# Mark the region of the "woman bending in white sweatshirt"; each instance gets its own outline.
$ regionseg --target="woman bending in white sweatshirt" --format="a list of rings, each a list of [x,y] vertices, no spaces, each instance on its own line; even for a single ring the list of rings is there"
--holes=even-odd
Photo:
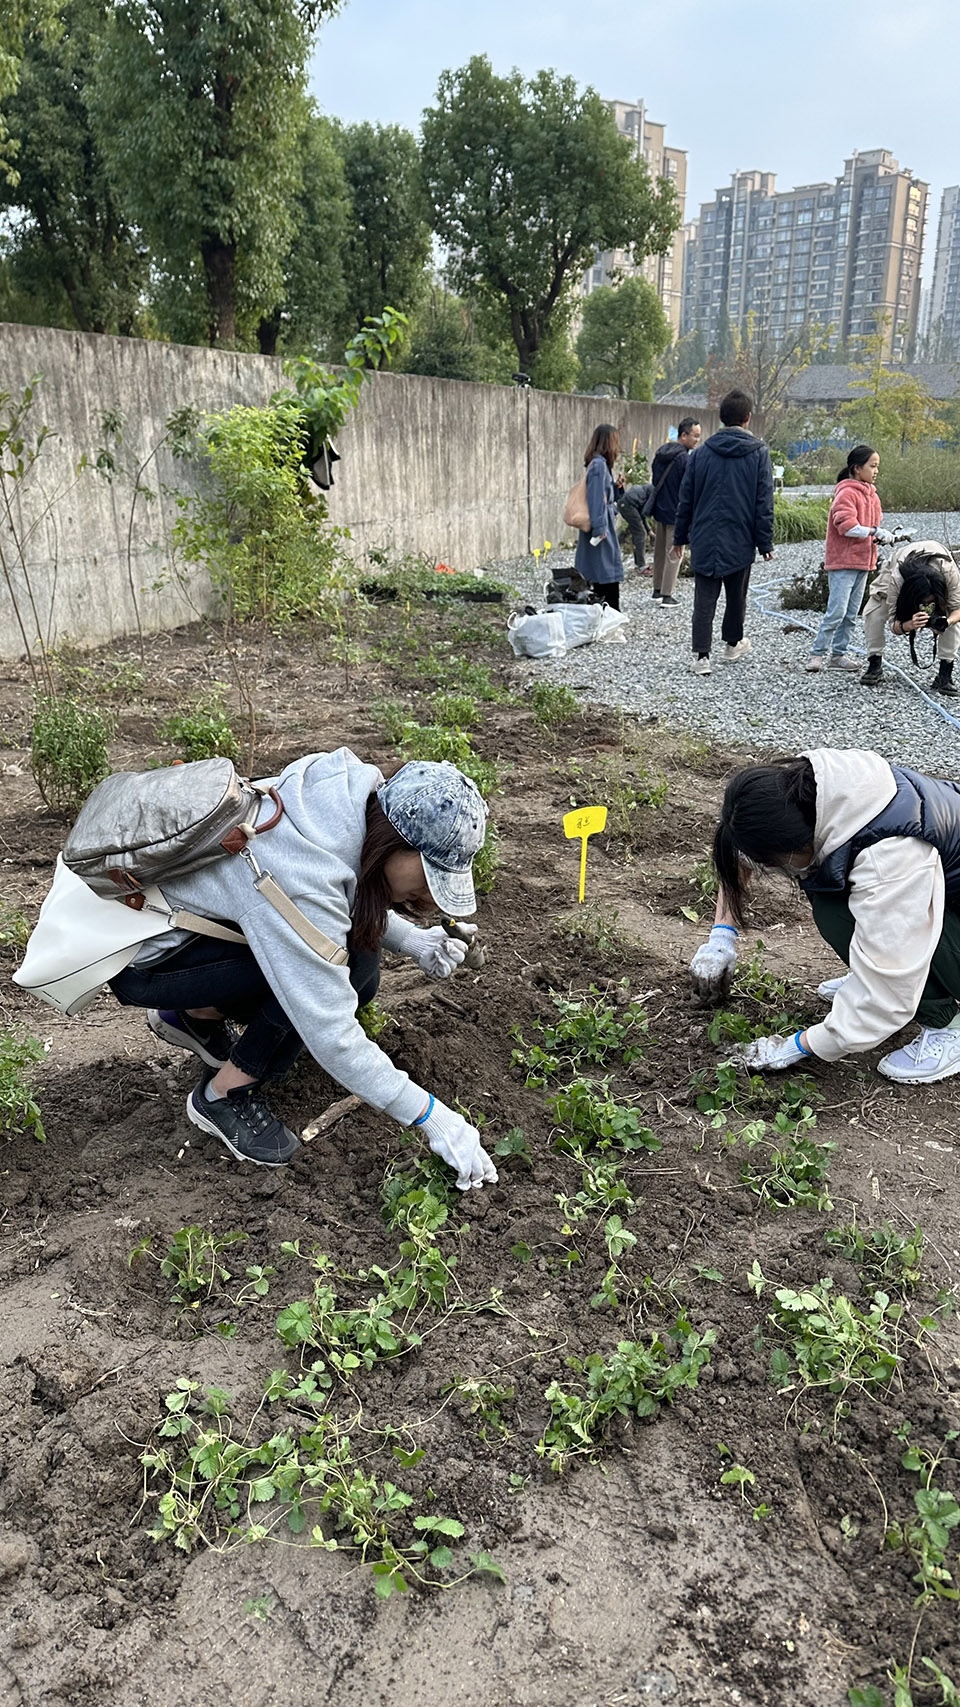
[[[690,965],[694,987],[704,999],[720,999],[730,987],[753,867],[779,868],[794,877],[810,899],[817,930],[849,967],[847,975],[820,985],[820,994],[833,1002],[827,1019],[792,1037],[762,1037],[742,1051],[743,1063],[756,1070],[792,1069],[811,1056],[830,1061],[879,1046],[915,1017],[921,1028],[916,1038],[879,1061],[880,1074],[903,1083],[930,1083],[960,1072],[960,785],[891,764],[872,751],[821,749],[738,772],[727,787],[714,844],[714,860],[720,882],[715,925]]]

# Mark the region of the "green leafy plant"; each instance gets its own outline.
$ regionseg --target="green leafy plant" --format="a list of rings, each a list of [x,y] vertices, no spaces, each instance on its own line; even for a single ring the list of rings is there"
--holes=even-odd
[[[467,1413],[480,1419],[479,1436],[486,1441],[491,1434],[507,1439],[510,1432],[502,1417],[502,1407],[513,1402],[515,1398],[515,1387],[496,1381],[455,1375],[440,1387],[441,1394],[456,1393]]]
[[[401,744],[405,730],[410,719],[410,708],[395,699],[377,698],[370,704],[370,717],[396,747]]]
[[[494,1146],[493,1154],[499,1160],[514,1162],[527,1169],[531,1169],[533,1164],[528,1145],[522,1130],[514,1126]]]
[[[807,1106],[798,1111],[778,1111],[772,1122],[757,1120],[746,1125],[738,1135],[728,1134],[727,1143],[744,1143],[751,1155],[743,1164],[741,1174],[742,1181],[767,1207],[775,1210],[800,1207],[821,1211],[833,1208],[826,1185],[836,1145],[831,1142],[819,1143],[809,1135],[809,1129],[817,1123],[813,1110]]]
[[[0,1029],[0,1130],[9,1136],[28,1131],[40,1142],[47,1141],[35,1088],[38,1064],[45,1058],[45,1047],[37,1038]]]
[[[195,1224],[178,1230],[162,1257],[157,1257],[153,1250],[154,1235],[149,1235],[138,1243],[128,1257],[128,1266],[145,1257],[157,1262],[162,1275],[176,1284],[170,1301],[184,1309],[196,1310],[216,1293],[221,1293],[234,1274],[222,1261],[223,1254],[233,1247],[247,1243],[247,1235],[236,1230],[218,1236],[210,1229]],[[258,1269],[254,1278],[267,1281],[274,1271]]]
[[[537,726],[544,734],[554,735],[580,713],[580,705],[574,693],[564,685],[538,681],[533,688],[530,697],[530,703]]]
[[[708,1361],[716,1337],[712,1329],[700,1335],[682,1315],[664,1337],[654,1333],[649,1342],[621,1341],[609,1359],[596,1352],[583,1360],[571,1357],[566,1364],[578,1379],[568,1388],[555,1379],[548,1386],[544,1396],[550,1407],[550,1418],[536,1449],[556,1473],[562,1473],[572,1457],[583,1454],[595,1459],[609,1423],[617,1416],[651,1417],[660,1402],[671,1400],[680,1388],[695,1388],[702,1368]]]
[[[478,895],[485,896],[493,890],[502,864],[501,841],[498,827],[493,817],[488,817],[484,842],[474,859],[472,869],[475,889]]]
[[[616,957],[622,960],[628,941],[627,936],[618,923],[618,910],[610,908],[600,903],[591,902],[579,907],[576,911],[558,916],[554,922],[554,929],[557,935],[568,942],[585,944],[593,948],[603,957]]]
[[[834,1290],[832,1278],[826,1277],[803,1289],[781,1288],[775,1292],[775,1304],[768,1318],[788,1341],[788,1347],[771,1354],[771,1373],[776,1385],[786,1388],[798,1382],[805,1388],[823,1388],[841,1397],[852,1387],[869,1389],[888,1386],[901,1368],[897,1329],[903,1310],[881,1291],[876,1292],[867,1306],[861,1307]],[[754,1286],[759,1297],[764,1285],[762,1276]]]
[[[25,947],[31,933],[31,926],[29,920],[21,909],[0,899],[0,947],[11,946],[17,948]]]
[[[645,1126],[636,1110],[613,1099],[609,1093],[609,1080],[593,1081],[575,1079],[548,1099],[548,1108],[559,1129],[554,1146],[563,1152],[579,1156],[592,1145],[603,1151],[614,1147],[628,1152],[638,1150],[657,1151],[662,1147],[651,1130]]]
[[[368,1038],[376,1042],[386,1029],[395,1023],[392,1015],[383,1008],[375,998],[357,1010],[357,1019]]]
[[[469,729],[479,721],[480,714],[477,701],[469,695],[440,690],[429,697],[434,719],[437,724],[458,729]]]
[[[214,691],[199,698],[191,708],[175,714],[163,724],[158,732],[160,739],[176,746],[184,759],[189,762],[220,756],[238,760],[240,755],[239,744],[231,726],[220,692]]]
[[[551,999],[559,1016],[554,1020],[533,1022],[543,1041],[528,1047],[519,1028],[513,1028],[511,1035],[521,1047],[513,1049],[512,1062],[526,1071],[526,1086],[542,1086],[568,1068],[579,1068],[586,1064],[601,1065],[612,1055],[618,1056],[628,1065],[642,1054],[640,1039],[647,1033],[647,1016],[640,1003],[634,1002],[619,1010],[605,1005],[599,991],[592,985],[588,996],[570,1000],[551,991]]]
[[[960,1504],[952,1492],[939,1487],[934,1479],[947,1448],[958,1439],[958,1430],[950,1430],[935,1454],[909,1443],[901,1458],[902,1467],[919,1475],[920,1483],[913,1496],[915,1514],[911,1520],[893,1524],[887,1531],[886,1546],[906,1550],[918,1567],[914,1580],[920,1590],[917,1605],[926,1605],[935,1599],[960,1600],[960,1590],[955,1585],[947,1558],[960,1558],[960,1551],[949,1552],[952,1532],[960,1526]]]
[[[82,707],[70,697],[38,696],[35,702],[32,727],[31,768],[40,793],[47,805],[61,812],[77,811],[94,787],[108,774],[108,725],[100,712]]]
[[[906,1292],[920,1281],[924,1241],[922,1229],[917,1225],[909,1236],[900,1234],[886,1221],[877,1227],[860,1230],[855,1222],[827,1231],[825,1235],[826,1244],[856,1265],[862,1282],[869,1288],[888,1287],[898,1292]]]
[[[449,728],[441,724],[423,725],[409,721],[405,726],[401,747],[406,760],[417,759],[435,762],[449,761],[473,781],[486,799],[498,788],[500,779],[497,765],[494,761],[484,760],[474,751],[469,734],[458,728]]]
[[[774,544],[782,544],[813,540],[825,540],[830,506],[830,499],[781,497],[777,494],[774,501]]]

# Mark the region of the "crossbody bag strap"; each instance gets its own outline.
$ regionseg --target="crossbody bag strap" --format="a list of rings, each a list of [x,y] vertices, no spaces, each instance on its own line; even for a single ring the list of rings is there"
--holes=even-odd
[[[179,910],[170,914],[172,928],[181,929],[216,939],[239,944],[245,944],[247,940],[243,933],[186,910]]]

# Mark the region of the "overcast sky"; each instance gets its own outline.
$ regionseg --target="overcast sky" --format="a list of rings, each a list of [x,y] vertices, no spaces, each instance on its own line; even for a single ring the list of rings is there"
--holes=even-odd
[[[738,168],[775,171],[780,187],[835,178],[852,149],[886,148],[932,186],[923,271],[929,281],[942,188],[960,182],[960,132],[956,119],[960,22],[960,0],[790,0],[780,5],[764,0],[612,0],[604,7],[578,0],[347,0],[341,15],[324,25],[311,68],[311,89],[324,110],[349,122],[366,119],[418,128],[422,109],[434,100],[439,73],[483,52],[501,74],[517,66],[527,75],[547,66],[594,86],[607,98],[646,101],[649,118],[666,124],[668,143],[688,151],[687,218]]]

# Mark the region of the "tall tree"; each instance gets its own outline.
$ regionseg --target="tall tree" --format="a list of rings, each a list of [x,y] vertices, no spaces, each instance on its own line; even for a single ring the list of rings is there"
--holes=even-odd
[[[148,263],[141,243],[124,216],[119,197],[91,127],[85,96],[102,49],[110,8],[107,0],[66,0],[56,30],[32,29],[26,34],[17,90],[4,104],[4,118],[16,151],[16,185],[0,183],[0,207],[6,206],[10,223],[8,251],[9,278],[26,303],[46,306],[40,316],[87,331],[131,333],[136,330]]]
[[[415,308],[426,287],[424,269],[430,252],[431,233],[416,141],[412,134],[398,126],[381,126],[366,122],[336,129],[350,203],[350,220],[343,251],[345,301],[339,327],[345,343],[362,327],[367,316],[378,316],[388,304],[406,314]]]
[[[664,394],[680,391],[692,392],[706,385],[707,348],[703,332],[699,328],[687,333],[665,351],[655,383]]]
[[[283,264],[293,236],[292,204],[298,181],[297,145],[303,114],[302,93],[310,22],[336,7],[331,0],[157,0],[116,0],[115,19],[94,82],[92,101],[101,147],[158,264],[176,277],[188,278],[199,263],[206,293],[206,333],[210,344],[235,344],[239,308],[256,313],[271,309],[284,293]]]
[[[275,354],[279,348],[287,353],[302,354],[329,346],[343,320],[346,298],[343,258],[350,228],[349,194],[333,124],[308,101],[298,142],[299,184],[291,204],[293,235],[284,266],[283,293],[271,310],[261,315],[257,331],[259,348],[262,354]]]
[[[422,159],[437,234],[449,249],[449,281],[461,294],[485,297],[500,308],[515,344],[519,366],[529,373],[554,318],[567,312],[578,281],[597,249],[626,248],[638,258],[666,251],[679,218],[676,194],[664,181],[655,187],[628,139],[619,134],[609,109],[594,90],[579,92],[573,79],[544,70],[526,83],[519,72],[498,78],[486,57],[475,57],[460,71],[441,74],[436,105],[424,113]]]
[[[764,316],[751,312],[739,330],[729,325],[730,354],[723,356],[712,354],[708,362],[708,398],[715,404],[730,388],[740,388],[750,395],[766,439],[774,438],[788,409],[790,388],[794,379],[810,365],[814,353],[829,336],[830,328],[804,323],[783,336],[777,336]]]
[[[580,386],[586,390],[606,389],[619,398],[652,400],[652,383],[657,361],[672,339],[672,328],[655,289],[643,278],[631,277],[614,286],[604,285],[590,293],[583,304],[581,328],[575,345],[580,365]]]

